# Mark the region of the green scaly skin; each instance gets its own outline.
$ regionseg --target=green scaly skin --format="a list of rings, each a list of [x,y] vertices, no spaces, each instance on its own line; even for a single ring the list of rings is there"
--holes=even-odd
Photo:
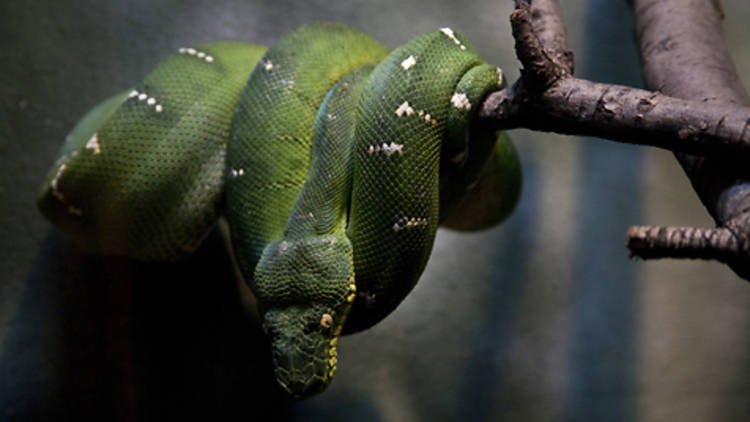
[[[264,312],[264,326],[272,341],[272,350],[277,380],[293,397],[305,397],[323,390],[330,382],[336,369],[338,339],[356,293],[353,246],[346,234],[347,214],[351,189],[351,154],[356,115],[350,111],[355,109],[363,83],[372,71],[372,66],[363,66],[342,78],[330,91],[319,109],[314,125],[310,171],[293,207],[282,239],[267,245],[255,269],[254,290]]]
[[[233,42],[217,42],[184,49],[166,59],[140,84],[133,89],[109,99],[89,112],[72,131],[61,150],[61,157],[50,171],[38,201],[41,212],[64,232],[81,248],[90,252],[153,261],[174,260],[196,250],[221,213],[226,149],[230,126],[237,101],[250,69],[255,65],[265,51],[265,47]]]
[[[472,116],[484,96],[503,85],[499,70],[484,63],[463,36],[446,28],[416,38],[396,49],[377,66],[364,89],[358,108],[352,198],[347,232],[354,246],[358,294],[344,332],[354,332],[370,327],[392,312],[415,285],[428,260],[441,214],[440,205],[451,209],[458,203],[479,171],[466,165],[466,158],[451,164],[451,178],[443,181],[441,190],[440,164],[458,154],[469,157],[467,137]],[[492,131],[482,135],[491,137],[490,149],[495,140]],[[448,157],[441,157],[444,140]]]
[[[183,49],[160,64],[143,83],[96,106],[72,131],[46,181],[38,203],[43,213],[86,251],[145,260],[174,260],[195,249],[223,211],[227,215],[239,267],[256,295],[270,341],[277,380],[294,397],[303,398],[324,390],[336,370],[338,335],[367,329],[389,314],[413,288],[428,260],[438,224],[469,231],[494,225],[511,212],[520,191],[520,169],[513,145],[473,118],[484,96],[503,85],[500,70],[485,64],[462,36],[446,28],[418,37],[388,54],[381,45],[357,30],[338,24],[311,24],[292,31],[270,49],[239,43],[215,43]]]

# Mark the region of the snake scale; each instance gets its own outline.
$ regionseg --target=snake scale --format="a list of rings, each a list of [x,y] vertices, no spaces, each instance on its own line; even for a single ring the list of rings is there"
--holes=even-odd
[[[470,230],[492,226],[510,214],[520,192],[519,161],[509,138],[486,127],[475,115],[485,95],[504,86],[501,70],[483,62],[463,35],[446,28],[417,37],[389,53],[382,45],[358,30],[340,24],[316,23],[295,29],[269,48],[237,42],[218,42],[183,48],[165,60],[141,83],[102,102],[85,115],[68,136],[37,200],[41,212],[86,252],[150,261],[176,260],[194,251],[221,216],[227,216],[235,258],[257,299],[264,329],[269,336],[277,381],[292,397],[303,398],[324,390],[336,370],[338,336],[367,329],[393,311],[415,285],[428,260],[438,225]]]

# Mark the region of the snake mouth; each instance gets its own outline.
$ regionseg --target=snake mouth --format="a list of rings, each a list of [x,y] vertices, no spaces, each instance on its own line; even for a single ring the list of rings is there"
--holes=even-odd
[[[278,383],[291,397],[298,399],[306,398],[321,392],[330,384],[336,368],[335,348],[324,347],[330,342],[323,339],[315,339],[314,345],[297,338],[294,343],[285,342],[281,339],[274,339],[272,349],[275,376]]]
[[[321,312],[317,307],[289,307],[282,310],[269,311],[265,315],[265,324],[271,343],[271,353],[273,360],[275,377],[279,385],[292,397],[298,399],[306,398],[321,392],[330,384],[336,368],[337,360],[337,347],[339,330],[332,329],[333,319],[330,314]]]
[[[275,370],[276,379],[279,385],[288,393],[290,397],[297,399],[303,399],[320,393],[330,384],[330,379],[325,379],[319,376],[309,376],[301,377],[297,374],[301,373],[295,369],[289,370],[278,365]]]

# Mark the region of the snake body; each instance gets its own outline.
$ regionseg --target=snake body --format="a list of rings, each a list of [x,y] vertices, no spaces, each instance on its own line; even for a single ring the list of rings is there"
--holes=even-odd
[[[417,37],[391,52],[360,31],[338,24],[319,23],[304,26],[283,37],[270,49],[243,43],[220,42],[185,48],[161,63],[139,86],[116,95],[91,110],[70,133],[41,191],[39,206],[43,214],[87,251],[144,260],[174,260],[195,250],[221,214],[228,218],[236,260],[257,298],[265,330],[269,335],[277,380],[293,397],[305,397],[321,391],[330,383],[337,365],[338,336],[366,329],[391,313],[415,285],[429,258],[437,227],[442,222],[453,228],[476,229],[494,224],[510,213],[521,189],[518,159],[507,137],[498,137],[473,116],[485,95],[503,85],[501,70],[484,63],[463,36],[447,28]]]

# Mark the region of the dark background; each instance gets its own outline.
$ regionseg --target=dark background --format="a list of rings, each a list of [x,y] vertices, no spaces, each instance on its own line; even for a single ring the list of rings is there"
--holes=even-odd
[[[84,256],[37,214],[34,198],[67,132],[84,112],[105,97],[134,85],[162,58],[183,46],[224,39],[244,40],[268,45],[302,23],[321,20],[341,21],[364,30],[391,48],[421,33],[447,25],[465,34],[489,62],[502,66],[511,81],[519,75],[507,18],[513,6],[509,0],[483,1],[227,1],[5,0],[0,5],[0,220],[4,232],[0,237],[0,420],[164,420],[197,418],[255,420],[277,419],[390,421],[511,420],[707,421],[743,419],[750,416],[750,285],[717,263],[629,261],[624,244],[626,226],[633,224],[708,225],[712,224],[669,152],[588,139],[519,131],[511,133],[522,156],[525,177],[523,197],[514,215],[503,226],[474,235],[440,231],[430,263],[416,289],[393,314],[373,329],[341,340],[338,373],[328,391],[310,400],[296,403],[282,396],[272,380],[266,342],[245,306],[221,238],[215,234],[187,263],[150,265]],[[623,0],[567,0],[562,2],[580,77],[639,86],[641,82],[630,12]],[[750,55],[743,43],[750,38],[750,4],[744,0],[725,1],[727,38],[743,78],[750,79]]]

